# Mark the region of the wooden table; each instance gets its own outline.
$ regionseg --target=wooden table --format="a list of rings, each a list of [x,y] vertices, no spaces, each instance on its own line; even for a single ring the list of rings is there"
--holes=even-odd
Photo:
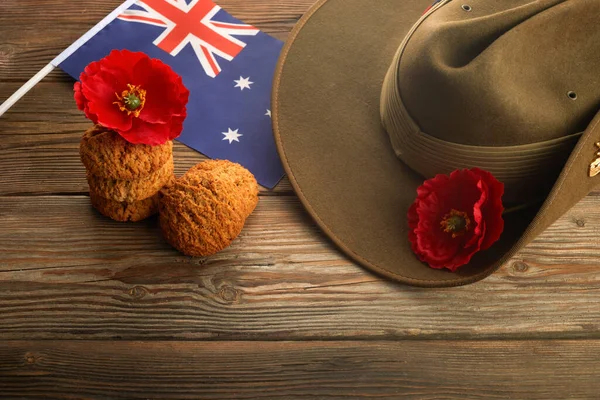
[[[258,207],[239,238],[226,250],[210,258],[192,258],[181,255],[161,240],[156,219],[126,225],[102,217],[90,207],[83,167],[78,158],[78,139],[90,124],[76,108],[72,95],[73,79],[56,70],[0,119],[0,394],[10,398],[42,397],[75,398],[344,398],[363,397],[437,399],[600,398],[600,193],[592,193],[489,279],[465,287],[437,290],[412,288],[389,282],[356,266],[337,251],[306,215],[286,179],[273,191],[262,191]],[[64,0],[0,0],[0,102],[67,46],[119,4],[121,0],[74,1]],[[314,0],[222,0],[217,3],[241,19],[283,40]],[[176,173],[181,174],[204,157],[177,143],[175,150]]]

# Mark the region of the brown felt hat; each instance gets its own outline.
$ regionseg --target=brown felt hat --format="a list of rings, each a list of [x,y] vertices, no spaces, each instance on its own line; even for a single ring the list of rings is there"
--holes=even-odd
[[[292,185],[309,213],[342,251],[368,269],[407,284],[426,287],[458,286],[487,277],[588,193],[600,180],[595,174],[600,163],[596,142],[600,141],[600,0],[442,0],[431,6],[431,0],[321,0],[300,20],[284,47],[277,68],[273,90],[273,124],[278,149]],[[473,166],[489,171],[505,185],[504,206],[526,205],[520,210],[504,215],[505,228],[499,241],[454,272],[444,269],[433,269],[417,259],[408,240],[407,212],[424,180],[439,174]]]

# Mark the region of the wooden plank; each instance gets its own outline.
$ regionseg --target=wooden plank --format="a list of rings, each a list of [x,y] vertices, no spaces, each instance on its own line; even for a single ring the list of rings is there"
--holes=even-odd
[[[3,173],[3,177],[0,181],[0,195],[70,193],[80,194],[88,191],[84,168],[79,158],[79,142],[83,132],[92,125],[76,107],[72,95],[72,83],[41,83],[11,109],[7,115],[0,120],[0,169]],[[206,157],[182,144],[177,142],[174,149],[175,173],[179,176]],[[261,193],[265,195],[274,194],[291,194],[293,189],[285,177],[273,191],[262,187]],[[0,96],[4,93],[8,97],[14,84],[0,84]]]
[[[79,2],[60,0],[48,0],[41,3],[37,0],[1,0],[0,5],[0,81],[26,81],[80,36],[120,4],[123,0],[96,0],[83,5]],[[256,26],[265,32],[281,40],[285,40],[292,27],[302,15],[317,0],[254,0],[250,1],[228,0],[217,0],[216,2],[238,19]],[[46,81],[63,81],[67,78],[63,73],[53,72]]]
[[[305,214],[294,196],[263,197],[240,237],[228,249],[209,258],[185,258],[162,241],[154,219],[133,225],[114,222],[95,214],[85,196],[22,197],[0,197],[0,339],[19,339],[25,331],[29,338],[121,338],[125,339],[172,338],[266,339],[351,338],[600,338],[600,292],[598,227],[600,223],[600,197],[587,197],[494,275],[481,282],[463,287],[446,289],[422,289],[407,287],[379,278],[348,261],[334,249]]]
[[[30,396],[67,399],[78,398],[244,399],[349,398],[456,399],[593,399],[600,391],[600,341],[494,341],[306,342],[118,342],[94,341],[0,341],[0,386],[4,395],[12,398]]]

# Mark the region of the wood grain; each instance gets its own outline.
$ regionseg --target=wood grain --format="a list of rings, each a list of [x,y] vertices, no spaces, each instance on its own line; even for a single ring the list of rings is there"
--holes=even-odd
[[[456,399],[593,399],[600,391],[600,368],[596,356],[600,350],[600,341],[480,341],[322,342],[195,342],[11,341],[0,343],[0,386],[5,396],[40,396],[64,399],[81,398],[239,399],[354,398]]]
[[[600,197],[586,198],[499,271],[482,282],[458,288],[432,290],[406,287],[378,278],[352,263],[335,250],[309,219],[294,196],[263,197],[241,235],[230,248],[210,258],[189,258],[179,254],[162,241],[154,219],[137,224],[120,224],[97,215],[85,196],[0,197],[0,338],[17,339],[26,331],[29,338],[122,338],[127,339],[162,338],[196,339],[207,338],[234,339],[245,338],[277,340],[323,338],[481,338],[600,338],[600,279],[598,275],[600,247],[597,237],[600,224]]]

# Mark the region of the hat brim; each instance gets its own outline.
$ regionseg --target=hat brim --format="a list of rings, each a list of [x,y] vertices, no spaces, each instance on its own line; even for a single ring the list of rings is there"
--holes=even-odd
[[[524,233],[538,212],[539,206],[505,216],[505,229],[500,240],[489,249],[475,255],[469,264],[453,272],[431,268],[419,261],[411,249],[408,234],[407,212],[416,197],[416,189],[425,180],[412,171],[394,155],[388,136],[381,126],[379,106],[382,82],[396,50],[407,33],[432,1],[428,0],[379,0],[375,2],[360,0],[320,0],[297,24],[283,49],[275,74],[272,101],[275,140],[285,169],[293,187],[304,206],[327,236],[349,257],[370,270],[409,285],[425,287],[440,287],[464,285],[482,279],[496,270],[517,251],[524,241],[539,232],[529,229],[525,239]]]

